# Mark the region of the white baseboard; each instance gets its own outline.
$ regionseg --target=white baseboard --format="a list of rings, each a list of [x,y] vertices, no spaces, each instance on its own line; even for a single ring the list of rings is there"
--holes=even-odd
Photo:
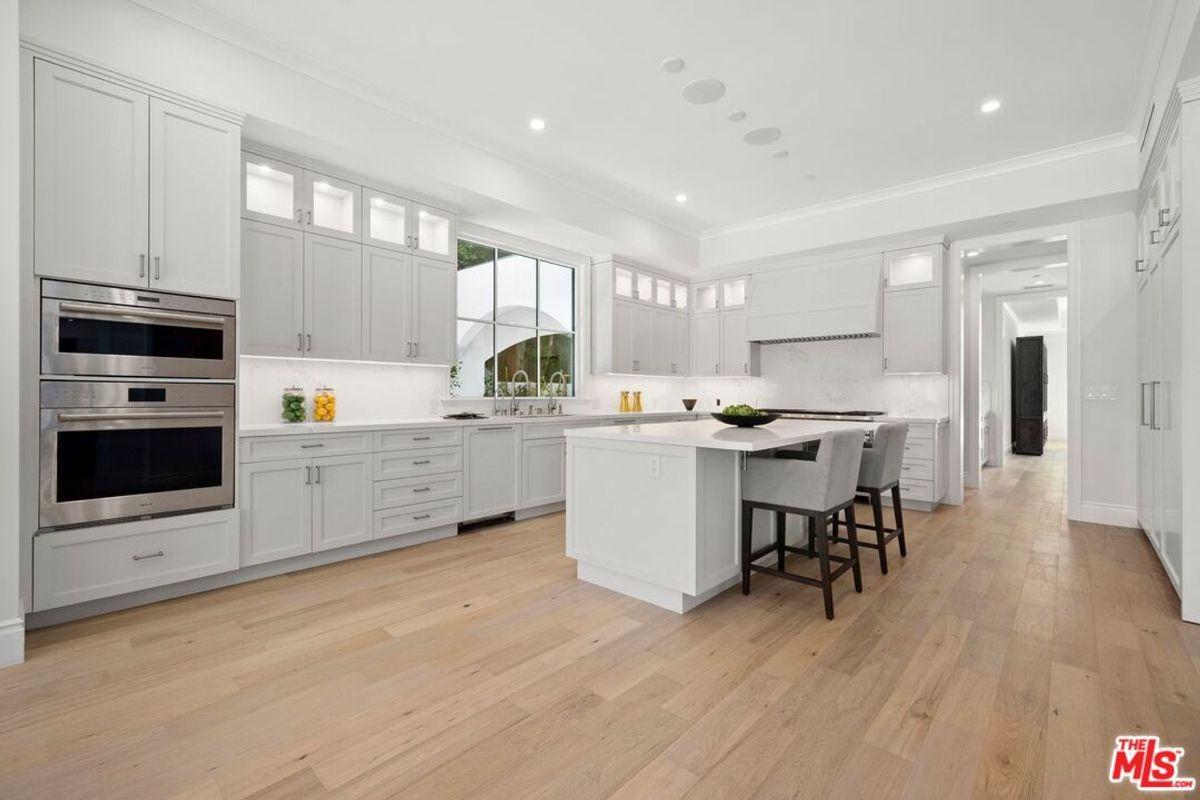
[[[0,621],[0,668],[18,664],[24,662],[24,648],[25,628],[23,620],[18,618]]]
[[[1078,515],[1069,518],[1075,521],[1138,529],[1137,508],[1127,506],[1092,502],[1082,502]]]

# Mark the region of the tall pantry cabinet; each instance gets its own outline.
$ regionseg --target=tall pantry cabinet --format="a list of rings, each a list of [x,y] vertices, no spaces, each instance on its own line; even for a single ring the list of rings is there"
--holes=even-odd
[[[1183,311],[1200,300],[1200,234],[1186,231],[1187,219],[1183,209],[1185,185],[1200,186],[1200,80],[1181,83],[1167,106],[1141,184],[1135,222],[1137,249],[1132,267],[1136,275],[1138,382],[1137,455],[1138,465],[1137,518],[1181,599],[1182,617],[1200,623],[1200,506],[1200,496],[1183,490],[1200,476],[1200,416],[1195,413],[1196,382],[1200,375],[1200,319]]]

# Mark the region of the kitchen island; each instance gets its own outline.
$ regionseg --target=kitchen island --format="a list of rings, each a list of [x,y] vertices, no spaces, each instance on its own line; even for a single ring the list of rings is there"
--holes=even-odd
[[[738,549],[740,525],[741,465],[748,454],[817,441],[828,431],[855,428],[872,431],[874,423],[782,420],[756,428],[734,428],[713,420],[567,430],[566,554],[577,561],[577,578],[682,614],[735,584],[741,578]],[[755,516],[755,548],[765,545],[773,537],[774,514],[760,510]],[[789,520],[788,539],[794,542],[801,535],[798,518]]]

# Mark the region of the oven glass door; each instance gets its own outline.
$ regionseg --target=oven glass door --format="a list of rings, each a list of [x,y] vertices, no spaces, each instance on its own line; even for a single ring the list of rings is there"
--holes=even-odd
[[[44,528],[231,505],[233,501],[233,456],[234,438],[232,409],[182,409],[135,411],[111,409],[98,410],[50,409],[43,411],[41,510],[40,526]]]
[[[187,313],[46,298],[43,302],[43,373],[63,375],[136,376],[233,379],[234,375],[234,319],[228,316]]]

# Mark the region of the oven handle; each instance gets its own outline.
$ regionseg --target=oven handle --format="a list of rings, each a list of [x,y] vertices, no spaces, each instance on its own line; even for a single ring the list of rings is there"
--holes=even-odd
[[[218,410],[216,411],[167,412],[134,412],[118,414],[83,413],[58,413],[59,422],[80,422],[103,421],[136,420],[223,418],[227,415],[225,411]]]
[[[227,318],[214,315],[197,315],[166,311],[121,306],[117,307],[82,303],[62,302],[58,305],[60,312],[85,313],[103,317],[130,317],[184,323],[199,324],[214,327],[225,327]]]

